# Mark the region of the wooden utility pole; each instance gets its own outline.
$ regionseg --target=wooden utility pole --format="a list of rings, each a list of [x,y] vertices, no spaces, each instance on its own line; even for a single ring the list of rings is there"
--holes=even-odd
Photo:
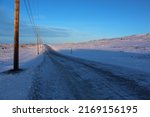
[[[20,0],[13,0],[15,1],[15,5],[14,18],[14,71],[20,70],[19,69],[19,13],[20,7],[19,9],[20,5]]]
[[[39,37],[37,32],[37,53],[39,56]]]
[[[40,36],[40,50],[42,53],[42,38]]]

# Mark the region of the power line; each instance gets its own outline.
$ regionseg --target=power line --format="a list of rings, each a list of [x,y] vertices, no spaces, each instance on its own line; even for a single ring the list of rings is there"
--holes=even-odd
[[[38,26],[35,24],[34,19],[32,12],[31,6],[29,0],[24,0],[25,5],[29,19],[32,26],[34,32],[37,39],[36,43],[37,45],[37,52],[39,55],[39,37],[38,30]]]
[[[41,52],[42,50],[42,37],[40,31],[40,27],[38,27],[38,31],[39,41],[39,48]],[[36,4],[37,8],[36,6],[37,10],[36,8],[37,12],[35,13],[37,13],[36,15],[37,17],[37,21],[39,21],[39,0],[36,0],[36,2],[37,6]]]
[[[27,0],[24,0],[26,10],[31,24],[34,32],[36,37],[37,32],[36,29],[36,25],[35,25],[32,13],[31,8],[29,10],[28,5],[26,1]]]

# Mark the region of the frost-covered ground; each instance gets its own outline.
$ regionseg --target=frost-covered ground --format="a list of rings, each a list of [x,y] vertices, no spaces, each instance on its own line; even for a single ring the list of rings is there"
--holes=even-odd
[[[18,73],[10,73],[5,71],[12,69],[13,68],[12,63],[13,53],[13,49],[12,45],[4,45],[4,44],[0,46],[0,99],[27,99],[29,91],[30,91],[32,83],[33,78],[34,70],[36,67],[42,60],[42,55],[38,56],[37,55],[36,51],[36,47],[31,45],[28,45],[20,47],[20,68],[23,70]]]
[[[86,49],[90,50],[92,49],[97,50],[101,50],[116,51],[120,51],[134,53],[150,53],[150,34],[145,34],[141,35],[135,35],[123,37],[110,39],[104,39],[91,41],[79,43],[72,43],[56,44],[51,46],[56,50],[68,49],[72,48],[73,50],[76,49]]]
[[[80,49],[76,49],[78,50],[73,50],[71,54],[70,50],[62,50],[58,51],[66,55],[80,58],[89,60],[98,62],[107,64],[120,66],[128,68],[130,68],[146,72],[149,72],[150,74],[150,54],[131,53],[127,52],[122,52],[112,51],[96,50]]]
[[[10,69],[12,69],[13,61],[13,47],[12,45],[2,44],[0,46],[0,72]],[[20,48],[19,54],[20,64],[21,66],[25,64],[26,62],[31,60],[37,56],[36,47],[37,46],[27,45],[22,45]]]
[[[109,64],[121,66],[129,68],[131,68],[147,72],[150,72],[150,34],[145,34],[141,35],[136,35],[118,38],[103,40],[99,40],[91,41],[83,43],[76,43],[64,44],[60,44],[52,45],[53,48],[58,51],[66,55],[77,57],[85,59],[99,62]]]
[[[44,47],[46,47],[46,51],[44,55],[44,59],[42,63],[36,70],[37,78],[33,81],[35,82],[31,92],[30,99],[150,99],[150,87],[149,89],[150,82],[149,77],[150,79],[150,73],[120,66],[116,65],[112,65],[98,62],[90,61],[89,61],[85,59],[81,59],[63,55],[56,52],[51,48],[47,46]]]
[[[150,49],[150,34],[144,35],[137,35],[126,37],[119,38],[115,39],[91,41],[83,43],[79,43],[54,45],[49,45],[52,47],[45,46],[42,53],[38,57],[36,54],[36,47],[32,45],[27,45],[20,48],[20,66],[23,70],[17,73],[3,72],[12,68],[12,58],[13,52],[12,45],[1,45],[0,48],[0,99],[150,99],[150,53],[149,55]],[[57,52],[53,51],[54,48]]]

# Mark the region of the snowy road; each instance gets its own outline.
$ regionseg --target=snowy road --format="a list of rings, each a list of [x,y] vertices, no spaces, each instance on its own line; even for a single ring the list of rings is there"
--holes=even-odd
[[[85,99],[150,99],[150,93],[149,82],[147,82],[147,79],[150,78],[150,74],[137,71],[131,69],[127,69],[116,66],[109,65],[85,60],[71,57],[60,54],[56,52],[51,48],[49,46],[45,45],[46,50],[44,54],[44,58],[42,63],[35,69],[34,79],[32,85],[33,83],[31,90],[29,94],[29,99]]]

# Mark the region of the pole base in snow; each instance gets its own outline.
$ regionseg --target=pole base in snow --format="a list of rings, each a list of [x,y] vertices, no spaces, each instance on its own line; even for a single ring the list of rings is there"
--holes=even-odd
[[[25,70],[21,69],[16,70],[10,69],[12,70],[8,70],[1,73],[8,74],[17,74],[24,71]]]

